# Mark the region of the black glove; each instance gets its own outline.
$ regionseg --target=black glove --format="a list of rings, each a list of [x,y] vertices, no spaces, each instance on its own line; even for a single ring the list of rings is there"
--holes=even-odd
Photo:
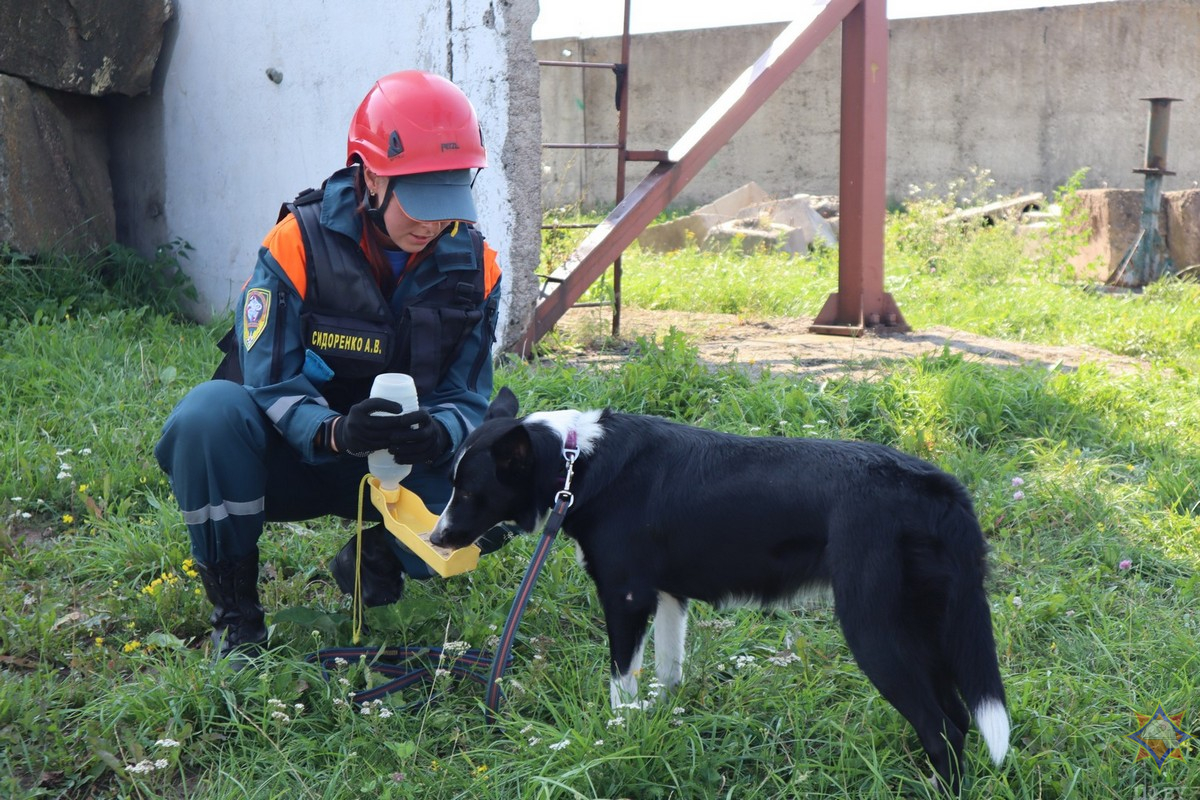
[[[347,414],[333,422],[331,443],[336,451],[362,457],[375,450],[385,449],[399,442],[406,441],[403,433],[412,422],[404,423],[405,415],[401,414],[403,408],[399,403],[383,398],[369,398],[352,406]],[[378,415],[374,412],[385,412]]]
[[[451,443],[449,433],[441,423],[434,420],[427,410],[420,409],[403,415],[396,420],[400,429],[387,449],[399,464],[421,464],[430,463],[446,453]]]

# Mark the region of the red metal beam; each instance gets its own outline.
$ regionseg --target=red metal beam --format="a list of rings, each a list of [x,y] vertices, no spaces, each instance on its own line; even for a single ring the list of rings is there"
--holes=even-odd
[[[891,296],[883,291],[884,228],[886,212],[886,126],[888,34],[885,0],[863,0],[842,23],[842,66],[840,172],[839,274],[838,292],[829,297],[810,328],[811,333],[860,335],[866,327],[883,326],[895,331],[910,330]]]
[[[534,345],[622,253],[716,153],[842,22],[858,14],[860,71],[866,74],[865,57],[877,51],[880,44],[875,17],[882,20],[883,70],[876,77],[886,100],[886,51],[887,39],[885,0],[819,0],[780,33],[768,49],[749,66],[667,153],[667,160],[659,163],[578,246],[563,266],[553,272],[541,295],[530,327],[517,347],[520,353],[528,358]],[[845,146],[846,93],[843,89],[843,150]],[[883,206],[879,205],[878,233],[882,242]],[[866,96],[865,75],[856,91]],[[865,196],[859,174],[857,196]],[[842,198],[842,214],[847,212],[847,197]],[[869,166],[862,162],[858,170],[863,174]],[[881,188],[883,171],[881,163],[878,172]],[[866,227],[865,215],[859,227]],[[839,290],[843,279],[839,272]],[[843,55],[843,72],[847,60]]]

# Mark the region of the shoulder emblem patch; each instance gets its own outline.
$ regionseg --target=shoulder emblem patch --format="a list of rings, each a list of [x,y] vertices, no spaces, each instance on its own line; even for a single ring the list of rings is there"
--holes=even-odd
[[[268,321],[271,304],[271,292],[266,289],[253,288],[249,290],[246,295],[243,311],[243,341],[245,350],[249,351],[259,338],[265,329]]]

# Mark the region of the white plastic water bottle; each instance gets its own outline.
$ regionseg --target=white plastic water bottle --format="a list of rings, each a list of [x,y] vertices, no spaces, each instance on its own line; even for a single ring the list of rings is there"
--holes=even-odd
[[[401,373],[382,373],[375,378],[370,394],[372,398],[378,397],[385,398],[397,403],[402,407],[403,414],[418,410],[418,399],[415,385],[411,376]],[[411,465],[399,464],[386,448],[370,452],[368,458],[369,472],[379,480],[381,488],[394,491],[411,470]],[[375,412],[375,415],[391,415],[386,412]]]

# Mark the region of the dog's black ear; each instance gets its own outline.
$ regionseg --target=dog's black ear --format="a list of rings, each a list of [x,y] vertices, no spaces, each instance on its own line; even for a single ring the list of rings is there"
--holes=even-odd
[[[518,424],[493,443],[491,450],[497,474],[502,479],[521,479],[532,470],[532,441],[525,425]]]
[[[500,388],[487,410],[484,417],[484,421],[499,418],[515,418],[518,408],[518,400],[514,393],[506,386]]]

